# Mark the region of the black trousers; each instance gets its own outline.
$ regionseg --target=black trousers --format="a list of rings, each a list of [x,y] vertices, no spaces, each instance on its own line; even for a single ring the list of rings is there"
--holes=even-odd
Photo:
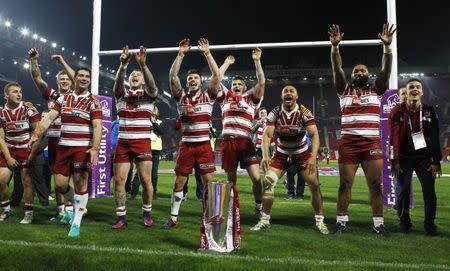
[[[432,172],[427,170],[431,164],[430,159],[405,159],[400,161],[400,167],[402,171],[399,175],[399,178],[396,184],[397,208],[397,213],[401,224],[411,227],[410,211],[409,213],[411,184],[413,171],[415,171],[418,178],[421,184],[423,193],[424,207],[425,216],[424,223],[424,227],[426,231],[430,231],[436,228],[434,223],[436,212],[437,200],[435,190],[435,181],[432,176]]]
[[[33,163],[34,167],[32,170],[32,180],[33,188],[34,192],[37,196],[41,205],[46,206],[49,204],[48,198],[49,192],[47,181],[44,175],[44,168],[46,161],[42,153],[39,153],[36,157]],[[22,169],[18,168],[13,171],[14,181],[14,188],[12,193],[10,197],[11,205],[16,206],[20,205],[23,197],[24,190],[21,178],[21,170]]]

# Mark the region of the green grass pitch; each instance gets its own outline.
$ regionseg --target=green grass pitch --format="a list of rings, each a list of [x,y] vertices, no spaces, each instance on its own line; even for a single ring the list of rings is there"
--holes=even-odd
[[[111,225],[115,220],[114,198],[91,199],[88,204],[88,213],[82,221],[80,238],[72,239],[67,237],[67,226],[54,223],[48,220],[54,213],[54,203],[49,207],[41,207],[36,200],[36,221],[30,225],[22,225],[18,223],[24,214],[20,207],[13,208],[14,216],[0,224],[0,270],[285,270],[450,270],[450,177],[443,177],[436,182],[438,203],[436,224],[441,235],[435,238],[423,235],[423,202],[418,179],[414,179],[415,201],[416,206],[411,212],[413,227],[411,234],[400,234],[395,209],[385,209],[385,224],[392,233],[389,239],[377,237],[371,232],[372,222],[366,183],[363,177],[357,177],[353,190],[353,196],[349,211],[350,220],[348,231],[344,234],[323,236],[316,232],[308,187],[305,191],[306,200],[288,200],[282,199],[286,192],[281,179],[277,186],[270,229],[259,232],[251,232],[250,228],[258,221],[254,215],[250,181],[247,175],[239,175],[238,182],[241,209],[242,231],[242,248],[238,251],[227,255],[198,252],[201,205],[195,198],[195,181],[191,176],[189,199],[182,204],[180,215],[181,227],[168,231],[160,229],[169,217],[171,188],[174,181],[174,174],[164,173],[159,176],[158,199],[154,201],[152,215],[157,225],[150,229],[142,227],[141,197],[127,201],[128,228],[118,231],[111,230]],[[324,199],[325,221],[331,230],[335,222],[336,200],[339,177],[320,176],[320,182]],[[172,168],[172,163],[161,163],[161,169]],[[443,172],[449,174],[449,165],[444,165]],[[215,178],[224,179],[225,175],[215,175]]]

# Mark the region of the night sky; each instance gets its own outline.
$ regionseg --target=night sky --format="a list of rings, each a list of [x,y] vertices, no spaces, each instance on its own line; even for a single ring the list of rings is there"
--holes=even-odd
[[[251,43],[313,41],[328,41],[327,31],[331,24],[339,24],[345,35],[343,40],[362,39],[376,39],[386,20],[386,1],[270,1],[172,1],[102,0],[102,15],[101,50],[120,50],[126,43],[133,49],[142,44],[148,48],[167,47],[177,47],[181,39],[190,38],[194,45],[200,37],[208,38],[211,45]],[[26,98],[42,108],[47,106],[35,89],[28,71],[19,66],[27,62],[27,49],[37,45],[41,50],[41,70],[51,71],[45,78],[51,85],[59,68],[50,58],[50,54],[61,53],[74,68],[79,65],[90,66],[92,37],[92,0],[0,0],[0,28],[4,27],[4,20],[10,20],[13,24],[10,30],[0,29],[0,74],[20,82],[26,90]],[[448,100],[448,75],[450,71],[450,8],[444,8],[444,1],[427,1],[425,7],[417,1],[397,0],[397,27],[399,54],[399,72],[410,72],[437,71],[444,74],[439,81],[429,77],[425,83],[427,91],[425,97],[434,105],[443,107]],[[263,49],[261,61],[266,72],[301,69],[316,71],[311,80],[304,81],[296,75],[276,79],[267,85],[263,107],[272,108],[279,103],[279,87],[291,79],[298,80],[291,83],[300,88],[300,101],[308,107],[328,103],[327,114],[338,117],[339,105],[330,78],[330,47],[322,48]],[[381,66],[382,46],[341,47],[344,69],[353,67],[356,63],[363,63],[377,70],[368,70],[372,73],[378,72]],[[159,89],[168,91],[168,73],[176,53],[148,53],[147,64],[154,75]],[[216,61],[220,65],[228,54],[236,56],[236,63],[230,67],[227,75],[250,73],[254,70],[250,49],[238,51],[213,51]],[[113,84],[114,72],[119,67],[119,56],[101,56],[102,72],[100,94],[110,96]],[[179,77],[184,81],[184,72],[191,68],[208,69],[204,57],[197,52],[191,52],[184,58]],[[175,103],[161,94],[159,105],[162,118],[171,119],[176,117]],[[49,42],[45,45],[29,36],[22,38],[17,30],[26,26],[30,31],[46,38]],[[321,96],[318,82],[323,74],[329,77],[325,81],[323,101],[315,103]],[[214,114],[216,127],[220,127],[220,111],[217,107]],[[8,41],[9,36],[18,35],[13,43]],[[10,66],[14,59],[19,65],[15,69]],[[54,49],[50,47],[51,42],[56,42],[59,46]],[[79,56],[87,56],[87,61],[80,61]],[[133,61],[128,72],[138,65]],[[2,54],[2,47],[9,51]],[[65,52],[60,51],[62,46],[66,48]]]
[[[292,41],[309,41],[328,40],[327,29],[331,23],[340,24],[346,39],[375,39],[386,19],[386,1],[284,1],[168,1],[104,0],[102,7],[102,37],[101,46],[102,50],[119,49],[126,43],[133,47],[143,44],[148,47],[175,47],[182,38],[188,37],[195,41],[200,37],[207,37],[211,44],[223,44]],[[92,0],[71,1],[67,0],[18,0],[14,1],[0,0],[0,18],[8,18],[18,25],[27,26],[33,32],[37,32],[62,45],[90,57],[92,20]],[[443,7],[444,1],[430,1],[428,6],[422,6],[419,1],[399,0],[397,4],[398,40],[400,62],[406,65],[446,66],[450,65],[450,35],[449,20],[450,9]],[[266,49],[263,55],[263,64],[299,64],[303,58],[321,65],[329,65],[328,48],[292,50]],[[347,55],[357,54],[359,58],[364,61],[364,52],[370,49],[366,47],[344,52],[344,66]],[[173,53],[166,56],[154,56],[156,60],[168,69],[174,56]],[[117,57],[102,57],[101,62],[118,66]],[[250,52],[236,52],[238,58],[250,60]],[[229,52],[218,52],[217,57],[223,57]]]

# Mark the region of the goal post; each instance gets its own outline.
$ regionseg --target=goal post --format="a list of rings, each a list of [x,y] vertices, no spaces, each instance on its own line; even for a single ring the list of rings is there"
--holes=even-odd
[[[93,94],[98,94],[99,80],[99,63],[100,56],[109,55],[120,55],[123,50],[100,50],[101,30],[101,12],[102,0],[93,0],[93,31],[92,42],[91,89]],[[256,47],[265,48],[289,48],[312,47],[321,47],[330,46],[330,41],[308,41],[306,42],[285,42],[263,43],[238,44],[216,45],[211,45],[209,50],[229,50],[252,49]],[[390,88],[395,90],[398,86],[397,79],[398,75],[397,46],[397,36],[395,32],[391,46],[392,50],[393,58],[392,68],[390,80]],[[378,39],[371,39],[367,40],[345,40],[340,43],[340,46],[365,46],[382,45],[381,41]],[[396,22],[396,0],[387,0],[387,22],[397,27]],[[159,53],[178,52],[178,47],[164,47],[160,48],[147,48],[147,52]],[[140,49],[132,49],[128,52],[138,52]],[[195,47],[192,47],[191,50],[199,50]]]

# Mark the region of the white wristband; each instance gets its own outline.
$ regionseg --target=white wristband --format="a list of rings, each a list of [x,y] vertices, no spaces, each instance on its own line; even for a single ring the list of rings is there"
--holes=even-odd
[[[383,52],[386,54],[392,54],[392,50],[389,45],[384,45],[383,48]]]

